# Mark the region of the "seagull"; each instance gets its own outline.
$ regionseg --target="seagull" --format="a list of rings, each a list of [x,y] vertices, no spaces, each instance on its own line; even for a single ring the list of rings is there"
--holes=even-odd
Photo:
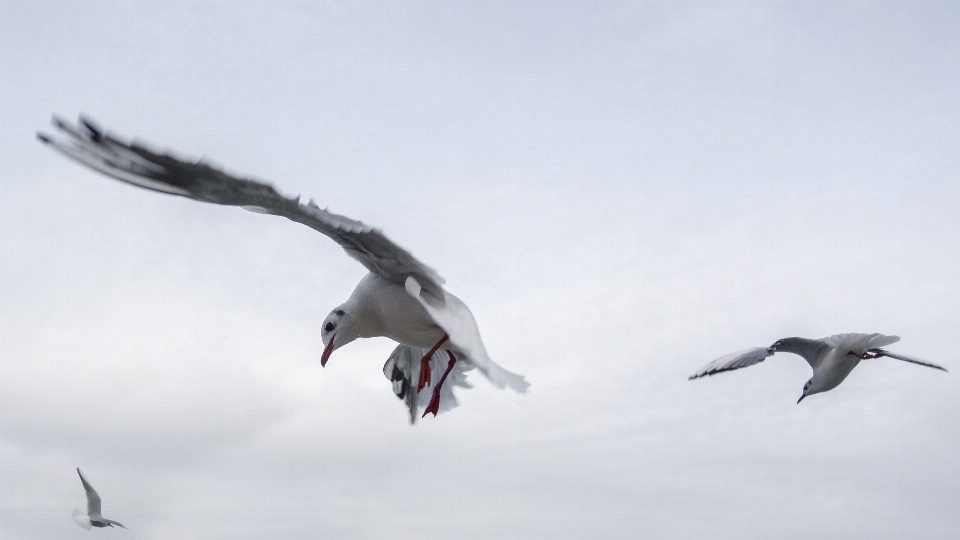
[[[796,354],[804,358],[813,370],[813,377],[805,383],[798,405],[807,396],[831,390],[839,385],[862,360],[887,357],[946,371],[944,367],[906,355],[892,353],[879,348],[900,341],[900,336],[888,336],[880,334],[845,333],[819,339],[811,339],[796,337],[780,339],[770,346],[747,349],[724,356],[709,363],[688,378],[689,380],[750,366],[761,362],[778,352],[787,352]]]
[[[78,509],[73,510],[72,519],[80,526],[88,530],[94,527],[100,528],[118,526],[122,528],[127,528],[120,523],[116,521],[101,517],[101,499],[96,491],[87,480],[79,468],[76,468],[85,490],[87,499],[87,513],[85,514]]]
[[[303,204],[298,197],[285,197],[269,184],[232,175],[201,160],[188,162],[166,153],[160,154],[136,142],[127,143],[97,127],[93,121],[81,116],[76,126],[54,117],[52,123],[65,137],[61,139],[38,132],[36,137],[71,159],[118,180],[155,191],[215,204],[237,206],[255,212],[281,216],[309,227],[331,238],[368,270],[346,302],[333,309],[322,323],[321,335],[324,346],[320,366],[325,366],[334,351],[357,339],[383,336],[400,343],[383,368],[394,387],[394,392],[412,409],[411,416],[420,408],[424,409],[421,418],[455,406],[452,393],[442,391],[445,380],[452,375],[455,386],[464,386],[463,373],[474,366],[497,388],[508,387],[523,394],[529,385],[524,377],[501,367],[490,358],[483,344],[477,323],[465,303],[443,288],[444,279],[377,229],[319,207],[313,200]],[[416,394],[427,392],[431,399],[407,398],[414,385]],[[435,373],[443,369],[443,374],[435,381]]]

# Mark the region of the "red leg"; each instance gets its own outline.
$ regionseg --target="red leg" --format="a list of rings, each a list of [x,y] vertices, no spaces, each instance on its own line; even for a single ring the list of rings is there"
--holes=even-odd
[[[448,340],[448,336],[445,333],[442,339],[422,358],[421,362],[420,375],[417,390],[418,393],[431,382],[431,371],[429,362],[435,352]]]
[[[438,414],[440,401],[440,392],[442,385],[456,363],[456,359],[449,349],[447,352],[450,359],[447,368],[441,378],[436,387],[434,388],[432,397],[421,418],[424,418],[428,413],[432,413],[435,417]]]

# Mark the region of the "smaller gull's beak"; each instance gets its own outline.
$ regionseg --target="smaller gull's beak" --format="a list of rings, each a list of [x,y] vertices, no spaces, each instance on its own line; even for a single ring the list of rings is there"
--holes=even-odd
[[[805,398],[807,394],[805,393],[798,399],[797,404],[798,404]]]
[[[332,353],[334,349],[334,345],[336,333],[330,339],[323,352],[321,358],[321,366],[324,367]]]

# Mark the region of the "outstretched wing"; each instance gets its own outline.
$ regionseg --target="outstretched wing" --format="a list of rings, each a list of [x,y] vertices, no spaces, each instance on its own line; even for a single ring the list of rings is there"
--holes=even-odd
[[[100,497],[96,491],[87,480],[78,467],[77,470],[86,493],[87,501],[87,514],[90,519],[97,519],[101,518],[101,501]]]
[[[754,365],[763,361],[768,357],[773,355],[776,351],[771,347],[759,347],[744,350],[726,355],[707,364],[688,378],[690,380],[723,372],[742,368]]]
[[[882,349],[877,348],[866,351],[881,357],[888,357],[916,364],[940,370],[947,372],[948,370],[941,366],[913,357],[896,353],[892,353]]]
[[[433,394],[433,388],[447,368],[449,360],[446,350],[441,350],[434,353],[429,362],[431,373],[431,382],[418,393],[417,386],[420,376],[421,360],[430,350],[402,345],[396,347],[384,365],[383,371],[386,378],[392,382],[392,388],[396,396],[405,403],[409,411],[411,424],[415,424],[419,413],[427,407]],[[463,354],[453,351],[457,361],[441,387],[439,412],[445,412],[456,407],[458,402],[453,392],[453,386],[468,388],[473,387],[466,380],[466,372],[473,369],[473,365]]]
[[[402,285],[410,275],[431,295],[443,303],[442,285],[444,281],[434,270],[419,261],[376,229],[362,223],[320,208],[312,201],[302,204],[298,197],[287,198],[268,184],[231,175],[200,160],[195,163],[182,160],[165,153],[160,154],[136,143],[125,143],[97,127],[89,120],[81,117],[77,126],[72,126],[54,116],[53,125],[67,136],[61,141],[41,133],[36,134],[39,139],[74,160],[114,178],[147,189],[217,204],[239,206],[252,211],[277,215],[308,226],[328,236],[375,275]]]

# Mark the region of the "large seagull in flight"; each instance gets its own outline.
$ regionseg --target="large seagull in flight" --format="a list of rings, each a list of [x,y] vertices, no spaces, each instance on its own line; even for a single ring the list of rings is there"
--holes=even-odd
[[[305,203],[298,197],[285,197],[269,184],[231,175],[202,161],[188,162],[164,153],[158,153],[136,143],[127,143],[105,132],[89,120],[81,117],[76,127],[55,117],[52,124],[66,136],[62,140],[39,132],[38,138],[73,160],[114,178],[147,189],[216,204],[238,206],[256,212],[277,215],[305,225],[331,238],[369,271],[360,281],[347,301],[332,310],[321,326],[324,347],[320,364],[325,366],[334,351],[359,338],[385,336],[399,343],[384,367],[384,374],[392,381],[394,393],[410,408],[411,423],[422,406],[422,417],[457,406],[450,385],[469,387],[463,373],[476,366],[497,388],[509,387],[522,393],[530,386],[522,376],[502,368],[488,356],[472,313],[461,300],[443,288],[443,278],[375,228],[320,208],[311,200]]]

